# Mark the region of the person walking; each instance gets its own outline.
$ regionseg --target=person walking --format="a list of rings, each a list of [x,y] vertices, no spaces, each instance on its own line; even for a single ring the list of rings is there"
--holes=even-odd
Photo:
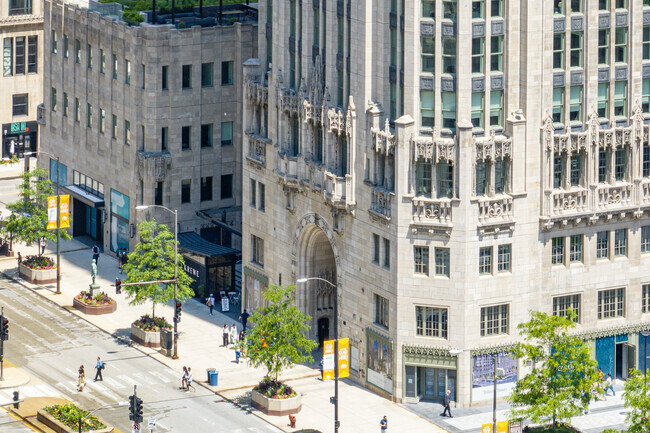
[[[78,373],[78,392],[83,392],[83,390],[85,386],[85,372],[84,367],[82,364],[79,368]]]
[[[40,242],[41,250],[41,254],[42,256],[45,252],[45,251],[47,244],[47,239],[43,238],[42,238]]]
[[[453,417],[450,410],[451,396],[451,391],[447,389],[447,393],[444,397],[444,410],[441,416],[447,416],[451,418],[453,418]]]
[[[321,357],[321,359],[319,363],[319,368],[321,381],[325,380],[324,379],[324,361]]]
[[[94,381],[103,381],[102,372],[102,371],[105,367],[99,356],[97,357],[96,370],[96,375],[94,379]]]
[[[242,324],[244,334],[246,331],[247,325],[247,321],[250,316],[247,312],[247,311],[248,310],[244,309],[242,314],[240,315],[238,320],[240,320]]]
[[[123,249],[121,248],[119,248],[116,255],[118,263],[118,265],[119,273],[122,274],[122,267]]]
[[[186,392],[188,393],[190,392],[190,388],[194,389],[195,392],[196,390],[196,389],[192,384],[193,377],[190,366],[187,369],[187,374],[186,383],[187,387]]]
[[[613,397],[614,395],[615,397],[615,391],[613,387],[613,381],[612,377],[610,373],[607,374],[605,393],[605,396],[609,395],[608,394],[609,389],[611,389]]]
[[[385,414],[382,419],[380,421],[380,429],[381,433],[387,433],[388,424],[387,417]]]
[[[230,342],[231,344],[235,344],[237,342],[238,334],[237,327],[236,323],[233,323],[230,329]]]
[[[183,373],[181,379],[181,388],[182,390],[186,390],[187,388],[187,382],[188,372],[187,367],[183,366]]]
[[[95,263],[98,264],[98,259],[100,254],[99,249],[97,245],[94,245],[92,249],[93,255],[93,260],[95,260]]]
[[[206,300],[206,305],[209,307],[210,315],[213,315],[213,310],[215,303],[215,299],[213,294],[211,293],[207,299]]]
[[[227,324],[224,324],[222,338],[223,336],[223,346],[226,347],[228,346],[230,332]]]

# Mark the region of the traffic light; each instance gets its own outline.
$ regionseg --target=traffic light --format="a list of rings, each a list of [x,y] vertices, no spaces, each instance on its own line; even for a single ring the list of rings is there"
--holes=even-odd
[[[13,404],[13,408],[15,409],[19,409],[19,403],[18,401],[20,400],[19,395],[19,391],[14,391],[13,394],[13,400],[15,403]]]
[[[132,421],[139,423],[143,422],[143,400],[136,396],[135,399],[135,405],[134,420]]]
[[[133,396],[129,396],[129,420],[132,421],[134,420],[135,408],[135,399],[136,399],[135,395],[131,395]]]
[[[121,280],[118,278],[116,278],[115,283],[116,290],[116,294],[120,294],[121,292]]]
[[[4,341],[8,340],[9,330],[9,323],[8,319],[4,316],[0,316],[0,340]]]
[[[179,302],[177,301],[175,305],[175,320],[177,323],[181,321],[181,302]]]

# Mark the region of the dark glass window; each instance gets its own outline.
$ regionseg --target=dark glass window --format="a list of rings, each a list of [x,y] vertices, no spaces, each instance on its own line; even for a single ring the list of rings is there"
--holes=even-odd
[[[192,73],[192,65],[183,65],[182,68],[182,88],[184,89],[188,89],[192,87],[191,77]]]
[[[184,179],[183,181],[182,179],[181,192],[181,203],[190,203],[191,201],[191,179]]]
[[[213,176],[208,176],[210,177],[205,177],[201,178],[201,190],[200,197],[201,201],[208,201],[212,200],[213,180]]]
[[[221,199],[228,199],[233,197],[233,174],[221,175]]]
[[[191,126],[183,126],[182,129],[182,135],[181,140],[182,148],[183,150],[188,149],[190,149],[191,145]]]

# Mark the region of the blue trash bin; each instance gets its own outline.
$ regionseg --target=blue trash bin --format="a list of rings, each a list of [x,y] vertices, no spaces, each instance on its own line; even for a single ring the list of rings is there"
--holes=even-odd
[[[210,370],[212,371],[209,371],[210,385],[215,387],[218,386],[218,371],[214,370]]]

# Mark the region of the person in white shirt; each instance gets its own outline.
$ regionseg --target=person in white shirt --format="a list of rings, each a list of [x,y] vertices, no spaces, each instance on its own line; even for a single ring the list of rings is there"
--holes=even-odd
[[[230,343],[233,344],[237,343],[238,336],[237,327],[235,323],[233,323],[230,329]]]
[[[190,366],[187,369],[187,388],[186,392],[190,393],[190,388],[194,389],[195,392],[196,390],[196,389],[192,384],[193,377]]]

